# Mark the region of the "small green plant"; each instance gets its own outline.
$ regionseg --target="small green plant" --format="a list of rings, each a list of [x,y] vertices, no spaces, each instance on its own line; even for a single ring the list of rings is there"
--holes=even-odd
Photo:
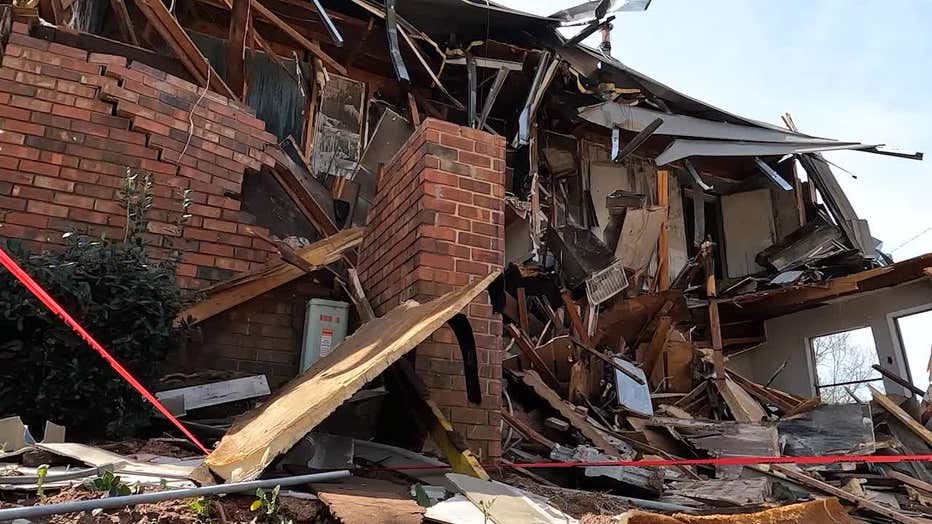
[[[43,464],[38,466],[36,474],[37,476],[37,495],[40,500],[44,498],[44,486],[46,478],[48,473],[49,465],[47,464]]]
[[[134,490],[131,486],[122,480],[120,476],[116,475],[110,471],[106,471],[94,478],[86,481],[85,485],[89,490],[105,492],[110,496],[124,496],[133,494]]]
[[[210,501],[204,496],[189,500],[187,504],[195,516],[196,522],[201,523],[206,523],[210,522]]]
[[[257,499],[250,506],[250,511],[259,513],[252,519],[251,523],[256,524],[293,524],[292,520],[279,514],[280,508],[278,498],[280,486],[276,486],[271,491],[267,491],[261,488],[257,488],[256,495]]]

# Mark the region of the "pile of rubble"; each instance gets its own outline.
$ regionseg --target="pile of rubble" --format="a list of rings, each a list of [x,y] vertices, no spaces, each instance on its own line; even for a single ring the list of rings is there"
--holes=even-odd
[[[145,452],[167,448],[154,441],[126,456],[83,444],[63,443],[65,429],[49,423],[39,443],[16,417],[0,421],[5,448],[0,490],[26,506],[0,508],[0,519],[33,518],[96,508],[121,508],[161,500],[188,499],[285,487],[283,498],[305,498],[315,509],[313,518],[346,522],[570,522],[579,517],[584,522],[672,523],[702,522],[853,522],[857,519],[914,523],[931,514],[932,477],[917,455],[926,457],[932,434],[921,423],[914,400],[891,397],[871,387],[873,403],[824,404],[751,381],[715,359],[716,352],[692,340],[693,328],[675,317],[693,280],[710,281],[698,268],[709,267],[700,255],[660,302],[623,313],[631,336],[615,338],[615,351],[606,341],[615,331],[587,330],[587,311],[563,288],[555,308],[540,282],[550,276],[520,268],[514,302],[506,289],[498,302],[515,305],[518,322],[506,326],[513,355],[506,359],[502,414],[504,459],[495,464],[481,464],[429,397],[404,356],[491,285],[506,287],[496,274],[423,305],[411,301],[381,317],[374,317],[361,289],[350,287],[363,322],[354,334],[270,399],[264,377],[243,377],[197,385],[198,376],[167,376],[164,384],[174,386],[156,395],[168,405],[190,409],[188,427],[211,441],[223,435],[205,460],[181,439],[169,439],[178,458]],[[386,391],[375,379],[384,372],[382,383],[401,392],[414,416],[411,431],[427,430],[437,458],[373,441],[321,432],[346,410]],[[63,501],[35,494],[109,482],[110,497]],[[244,400],[257,405],[226,429],[222,419],[203,420],[204,409],[240,405]],[[136,494],[111,490],[120,482],[131,485]],[[133,445],[114,448],[128,453]],[[214,373],[199,379],[217,380]]]

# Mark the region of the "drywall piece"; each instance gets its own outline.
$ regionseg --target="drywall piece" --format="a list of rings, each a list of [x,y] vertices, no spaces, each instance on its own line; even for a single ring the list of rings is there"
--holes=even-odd
[[[26,447],[25,437],[26,428],[19,416],[12,416],[0,420],[0,451],[7,452],[13,452]]]
[[[189,307],[178,315],[176,322],[180,323],[190,317],[192,326],[213,316],[305,275],[305,270],[284,262],[276,262],[256,271],[243,274],[203,291],[207,295],[205,299]],[[362,242],[364,228],[345,229],[334,235],[321,240],[297,252],[297,255],[310,265],[316,267],[323,267],[342,258],[344,253]]]
[[[644,209],[628,209],[622,231],[615,254],[625,267],[636,271],[646,270],[657,247],[657,243],[665,220],[667,210],[663,207],[654,206]]]
[[[114,466],[114,472],[132,474],[143,476],[170,479],[183,480],[191,478],[196,466],[192,465],[164,464],[137,461],[118,454],[88,445],[76,443],[39,443],[34,446],[41,450],[76,460],[95,467]]]
[[[437,522],[445,524],[488,524],[485,513],[463,495],[457,494],[428,508],[424,515],[426,520],[432,522]]]
[[[869,455],[874,453],[876,447],[874,437],[873,424],[869,404],[827,404],[819,406],[805,414],[781,419],[778,423],[777,429],[782,448],[782,454],[786,456],[819,456],[844,454],[861,455]]]
[[[315,130],[314,147],[312,163],[316,176],[329,175],[343,177],[348,177],[352,175],[361,156],[361,136],[364,110],[365,84],[346,77],[330,73],[329,80],[319,91],[320,103],[315,120]]]
[[[613,191],[620,190],[634,193],[636,185],[629,176],[628,169],[623,165],[602,161],[590,161],[588,162],[589,180],[589,188],[598,225],[598,237],[604,240],[602,233],[610,220],[610,214],[606,206],[606,199]]]
[[[321,501],[326,504],[335,519],[344,524],[368,524],[373,522],[399,524],[419,524],[423,521],[424,508],[418,505],[407,493],[407,487],[385,480],[356,477],[340,483],[323,483],[311,485]]]
[[[763,270],[754,260],[757,254],[774,244],[775,240],[775,230],[770,189],[765,189],[756,190],[722,196],[721,200],[727,268],[729,277],[740,277]]]
[[[66,427],[61,425],[56,424],[50,421],[46,421],[43,436],[43,443],[60,443],[65,442]]]
[[[638,384],[627,375],[616,369],[614,370],[615,376],[615,382],[618,399],[618,404],[624,408],[636,414],[644,416],[653,416],[653,409],[650,394],[650,389],[643,370],[630,362],[620,358],[615,357],[614,361],[619,365],[641,378],[644,383]]]
[[[470,285],[424,304],[408,301],[397,307],[384,316],[368,322],[317,362],[306,372],[289,383],[263,405],[239,418],[205,461],[211,470],[228,481],[255,479],[272,460],[289,449],[352,395],[419,344],[476,298],[499,274],[495,272]]]
[[[483,508],[488,520],[495,524],[513,524],[518,522],[528,524],[572,524],[578,521],[556,509],[533,500],[521,491],[508,485],[496,482],[483,480],[460,474],[450,473],[445,476],[459,488],[470,501],[479,508]]]
[[[404,145],[413,132],[413,127],[406,119],[390,109],[386,108],[380,117],[351,179],[359,184],[359,194],[350,223],[359,226],[365,226],[368,212],[373,202],[377,188],[378,169],[380,164],[388,163],[391,159]]]
[[[668,210],[666,223],[668,248],[668,257],[667,270],[671,283],[689,261],[684,214],[682,190],[673,170],[671,176],[668,183]]]
[[[180,396],[184,399],[184,405],[185,411],[215,405],[262,396],[271,394],[265,374],[206,384],[157,392],[156,397],[160,400]]]

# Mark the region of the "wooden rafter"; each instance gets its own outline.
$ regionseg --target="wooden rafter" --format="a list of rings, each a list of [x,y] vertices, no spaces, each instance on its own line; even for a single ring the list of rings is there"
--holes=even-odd
[[[150,25],[169,46],[178,57],[195,82],[231,99],[239,99],[227,85],[210,64],[175,18],[159,0],[134,0],[137,6]]]
[[[233,0],[229,30],[227,64],[227,78],[231,88],[241,99],[245,99],[246,85],[246,47],[251,7],[250,0]]]

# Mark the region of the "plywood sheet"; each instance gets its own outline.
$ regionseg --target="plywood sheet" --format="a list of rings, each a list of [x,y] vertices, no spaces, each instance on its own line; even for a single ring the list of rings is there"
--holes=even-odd
[[[424,304],[408,301],[381,317],[367,323],[312,366],[307,372],[293,380],[263,405],[240,418],[205,461],[212,471],[228,481],[238,481],[256,478],[277,455],[285,452],[357,391],[424,340],[484,291],[497,276],[496,272],[461,289]]]
[[[666,218],[666,208],[656,206],[645,209],[628,209],[615,255],[617,259],[621,261],[623,266],[637,271],[646,269],[650,263],[652,256],[656,249],[660,233]]]

